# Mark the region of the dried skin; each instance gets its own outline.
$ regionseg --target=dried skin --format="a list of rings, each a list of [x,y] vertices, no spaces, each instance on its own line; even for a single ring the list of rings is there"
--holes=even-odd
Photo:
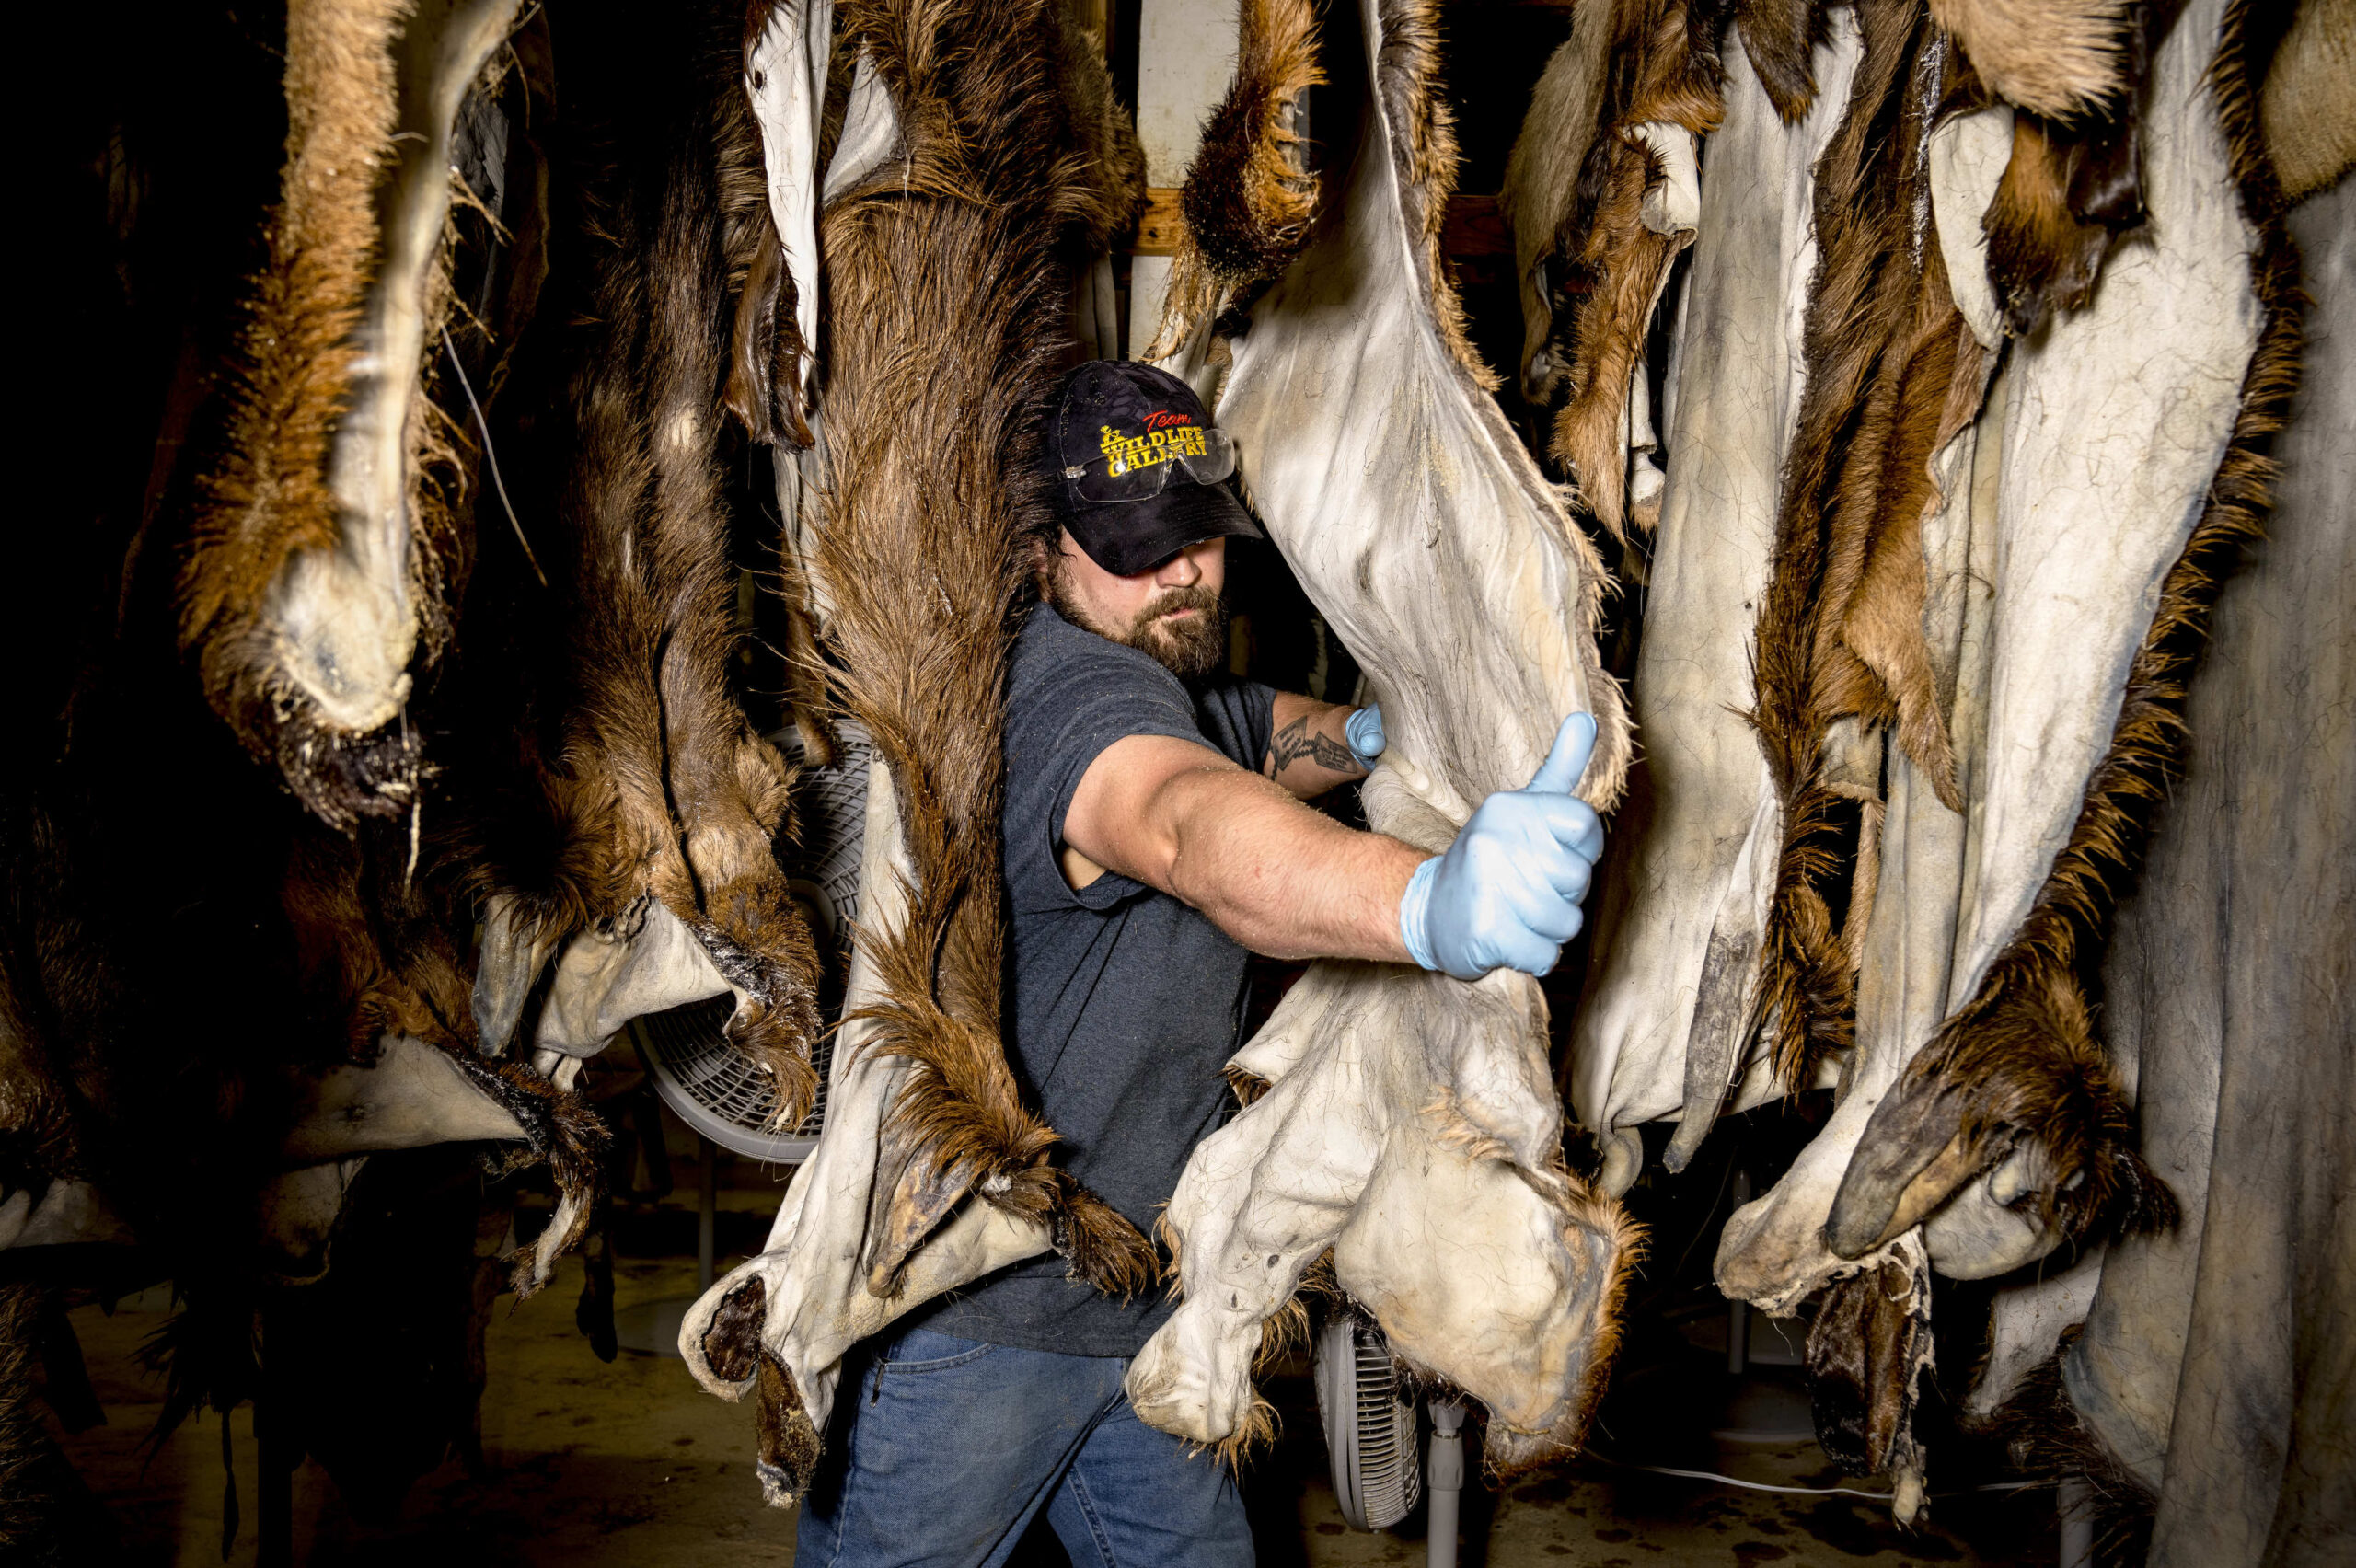
[[[2038,1196],[2045,1217],[2066,1235],[2078,1236],[2107,1223],[2165,1224],[2174,1213],[2173,1196],[2136,1152],[2133,1118],[2117,1075],[2096,1036],[2081,975],[2101,957],[2118,899],[2135,875],[2157,808],[2178,773],[2186,744],[2185,702],[2222,582],[2262,528],[2275,470],[2269,450],[2297,386],[2303,331],[2299,256],[2283,222],[2287,203],[2268,158],[2246,45],[2258,7],[2245,2],[2229,6],[2211,83],[2243,213],[2259,241],[2249,259],[2253,290],[2264,314],[2230,439],[2188,542],[2162,582],[2158,607],[2135,655],[2108,749],[2088,779],[2078,816],[2026,920],[1991,963],[1970,999],[1943,1026],[1877,1112],[1827,1227],[1835,1247],[1865,1251],[1905,1212],[1929,1212],[1963,1182],[2031,1140],[2042,1147],[2052,1183]]]
[[[885,998],[867,1012],[869,1049],[907,1058],[914,1067],[886,1125],[870,1287],[888,1294],[908,1255],[968,1190],[1013,1214],[1062,1223],[1074,1272],[1119,1295],[1144,1287],[1155,1270],[1151,1248],[1133,1227],[1045,1162],[1056,1135],[1022,1103],[999,1037],[1004,934],[999,847],[1003,686],[1020,533],[1039,515],[1024,460],[1036,443],[1035,408],[1061,359],[1068,286],[1063,241],[1101,228],[1134,192],[1111,184],[1122,169],[1089,156],[1059,87],[1060,22],[1037,0],[986,17],[885,0],[858,0],[838,9],[847,41],[865,48],[895,97],[907,154],[829,205],[821,223],[829,288],[825,507],[814,564],[834,602],[826,626],[841,707],[867,728],[895,782],[914,874],[904,924],[860,933]]]

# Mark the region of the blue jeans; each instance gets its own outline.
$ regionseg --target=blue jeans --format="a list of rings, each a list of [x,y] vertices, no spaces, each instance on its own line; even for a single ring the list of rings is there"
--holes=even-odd
[[[1139,1422],[1121,1389],[1128,1361],[996,1346],[917,1328],[867,1348],[864,1371],[840,1384],[827,1453],[797,1520],[796,1568],[999,1568],[1042,1508],[1077,1568],[1250,1568],[1254,1557],[1245,1515],[1231,1475],[1208,1455],[1190,1456],[1180,1440]]]

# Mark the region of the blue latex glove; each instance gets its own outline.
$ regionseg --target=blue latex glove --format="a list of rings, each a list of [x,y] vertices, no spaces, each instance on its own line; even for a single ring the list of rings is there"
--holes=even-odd
[[[1345,740],[1353,757],[1361,768],[1370,772],[1387,745],[1379,705],[1370,704],[1351,712],[1345,723]]]
[[[1526,790],[1495,792],[1483,801],[1445,855],[1423,862],[1414,873],[1401,906],[1401,929],[1406,946],[1417,963],[1469,982],[1502,966],[1542,976],[1557,963],[1561,948],[1583,925],[1581,905],[1604,843],[1600,823],[1593,809],[1569,793],[1587,766],[1598,732],[1592,716],[1576,712],[1565,720],[1550,755]]]

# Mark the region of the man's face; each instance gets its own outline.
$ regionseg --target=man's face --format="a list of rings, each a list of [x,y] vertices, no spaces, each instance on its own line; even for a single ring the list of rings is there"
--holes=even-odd
[[[1227,655],[1227,628],[1223,602],[1225,538],[1214,538],[1189,547],[1149,572],[1119,576],[1098,565],[1065,531],[1058,552],[1045,563],[1043,594],[1065,618],[1110,640],[1145,651],[1184,680],[1200,680],[1224,665]]]

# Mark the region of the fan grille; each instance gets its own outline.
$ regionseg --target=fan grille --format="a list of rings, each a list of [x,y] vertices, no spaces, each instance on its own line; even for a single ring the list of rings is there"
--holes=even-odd
[[[1318,1401],[1328,1444],[1337,1506],[1349,1526],[1372,1531],[1386,1528],[1405,1517],[1420,1500],[1423,1484],[1420,1432],[1416,1409],[1403,1394],[1396,1363],[1380,1329],[1352,1315],[1331,1319],[1321,1332],[1313,1367]]]
[[[1404,1518],[1420,1498],[1421,1471],[1415,1408],[1400,1398],[1395,1366],[1387,1344],[1378,1332],[1356,1334],[1357,1449],[1362,1505],[1369,1528],[1381,1529]]]
[[[733,997],[722,996],[645,1017],[633,1025],[641,1053],[664,1102],[695,1130],[741,1155],[790,1164],[805,1159],[825,1124],[833,1047],[856,921],[871,745],[863,730],[847,721],[838,724],[838,757],[832,767],[802,767],[792,791],[797,834],[780,836],[776,851],[825,962],[819,1008],[826,1029],[814,1044],[812,1057],[821,1085],[810,1112],[791,1131],[772,1125],[779,1101],[769,1074],[726,1042],[725,1028],[736,1007]],[[770,738],[799,767],[803,754],[798,733],[789,730]]]

